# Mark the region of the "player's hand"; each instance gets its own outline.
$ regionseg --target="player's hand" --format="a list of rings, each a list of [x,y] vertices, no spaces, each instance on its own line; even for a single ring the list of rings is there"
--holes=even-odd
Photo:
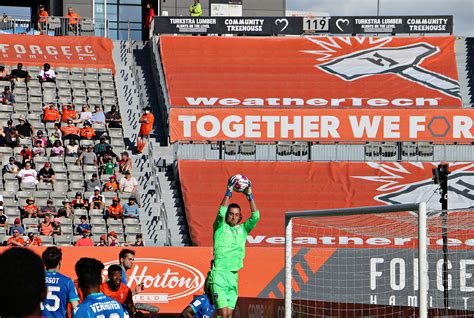
[[[252,195],[252,187],[250,184],[243,192],[247,197],[251,195]]]
[[[235,184],[237,182],[237,178],[236,180],[235,176],[233,176],[229,178],[227,186],[228,191],[232,192]]]
[[[135,288],[135,294],[137,294],[141,293],[144,289],[144,283],[140,283],[142,284],[138,284]]]

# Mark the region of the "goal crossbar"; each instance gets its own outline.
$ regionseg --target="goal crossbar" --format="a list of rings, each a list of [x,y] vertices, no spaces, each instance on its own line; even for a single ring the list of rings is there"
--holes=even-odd
[[[427,253],[427,222],[426,203],[399,204],[380,206],[373,206],[349,208],[321,210],[295,211],[285,213],[285,318],[292,318],[292,269],[293,265],[292,256],[292,238],[293,218],[312,217],[343,216],[356,215],[389,213],[410,211],[418,214],[418,252],[419,288],[418,292],[419,302],[419,318],[428,318],[428,276]]]

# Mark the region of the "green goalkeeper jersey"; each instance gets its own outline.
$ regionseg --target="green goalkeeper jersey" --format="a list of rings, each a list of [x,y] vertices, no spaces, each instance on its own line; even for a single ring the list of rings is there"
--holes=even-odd
[[[245,257],[245,247],[247,236],[256,225],[260,217],[259,211],[252,212],[252,214],[250,218],[242,224],[237,225],[233,227],[229,226],[225,221],[227,207],[221,206],[213,226],[214,233],[213,237],[214,241],[214,269],[222,271],[239,271],[243,266],[243,260]]]

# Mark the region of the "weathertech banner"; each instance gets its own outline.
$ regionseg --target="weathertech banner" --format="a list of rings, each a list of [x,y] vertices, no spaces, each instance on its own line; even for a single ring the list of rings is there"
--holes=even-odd
[[[162,36],[159,41],[171,106],[178,107],[237,107],[241,106],[260,107],[356,107],[379,108],[392,107],[413,108],[462,107],[454,49],[455,37],[306,37],[284,38],[202,37]]]
[[[438,186],[432,182],[432,169],[437,167],[437,163],[405,162],[269,162],[199,161],[179,160],[178,165],[187,218],[193,243],[197,245],[212,245],[212,226],[225,191],[228,178],[236,174],[244,174],[251,180],[256,203],[261,213],[261,219],[249,236],[247,241],[249,246],[282,246],[284,242],[284,212],[295,211],[384,205],[419,202],[428,202],[428,210],[438,210],[442,207],[439,202]],[[474,163],[451,163],[449,169],[449,209],[474,208],[474,200],[472,195],[474,180]],[[347,247],[352,244],[345,234],[342,239],[324,239],[328,233],[323,231],[294,237],[294,244],[298,245]],[[235,192],[231,200],[241,205],[244,219],[250,216],[249,205],[244,195]],[[474,232],[467,232],[459,241],[459,246],[472,249],[474,245]],[[385,241],[381,245],[397,248],[411,247],[413,242],[393,239],[389,242]],[[356,246],[368,248],[375,247],[380,243],[355,235],[361,244]],[[435,246],[439,246],[439,236],[431,242]],[[454,224],[469,222],[460,220]]]
[[[171,108],[170,119],[171,141],[245,140],[264,141],[281,141],[285,140],[314,141],[416,141],[467,142],[474,141],[474,109],[436,109],[432,110],[424,109],[401,110],[389,109],[295,109],[291,110],[251,108]]]
[[[15,65],[20,62],[28,66],[39,66],[45,63],[49,63],[53,67],[61,66],[65,67],[98,68],[109,68],[114,70],[114,63],[112,57],[113,44],[111,40],[107,38],[87,36],[56,36],[37,35],[33,36],[29,35],[10,35],[0,34],[0,59],[4,64],[11,65]]]

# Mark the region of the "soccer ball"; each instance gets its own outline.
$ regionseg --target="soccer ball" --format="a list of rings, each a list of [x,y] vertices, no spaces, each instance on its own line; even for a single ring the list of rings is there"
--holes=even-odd
[[[234,185],[233,190],[237,192],[244,192],[244,191],[247,187],[251,186],[251,182],[247,177],[243,175],[238,174],[233,176],[232,175],[231,179],[235,178],[237,180]]]

